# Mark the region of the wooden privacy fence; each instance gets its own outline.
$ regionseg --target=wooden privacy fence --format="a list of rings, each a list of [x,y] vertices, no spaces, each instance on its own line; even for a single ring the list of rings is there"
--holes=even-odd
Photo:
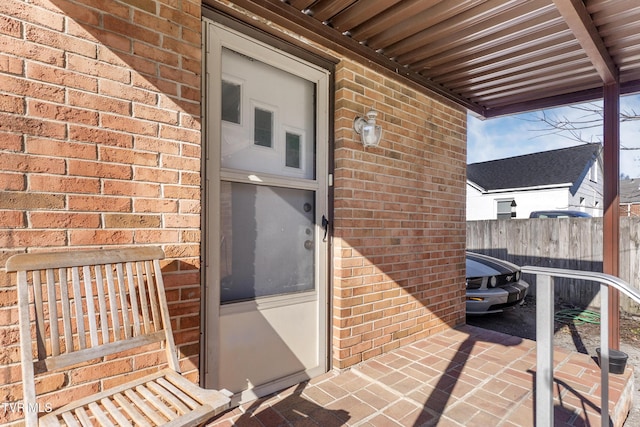
[[[601,272],[603,268],[603,218],[561,218],[557,219],[523,219],[467,221],[467,250],[482,253],[512,262],[516,264]],[[640,218],[630,217],[620,217],[620,278],[632,285],[636,289],[640,289]],[[576,305],[596,307],[600,306],[599,285],[567,279],[556,279],[556,296],[560,301]],[[622,295],[620,306],[623,311],[630,314],[640,314],[640,306]],[[535,277],[524,277],[532,284],[531,293],[535,293]]]

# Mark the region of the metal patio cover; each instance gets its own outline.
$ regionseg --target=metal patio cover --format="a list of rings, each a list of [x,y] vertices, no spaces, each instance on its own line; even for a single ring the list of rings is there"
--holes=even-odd
[[[236,0],[232,3],[348,56],[356,55],[369,63],[402,76],[421,86],[428,88],[467,108],[476,114],[487,118],[602,98],[602,85],[619,81],[621,95],[640,91],[640,1],[635,0],[289,0]]]

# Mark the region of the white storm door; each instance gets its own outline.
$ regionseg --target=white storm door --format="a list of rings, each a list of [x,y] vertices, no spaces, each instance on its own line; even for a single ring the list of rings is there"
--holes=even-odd
[[[214,23],[208,23],[207,55],[208,147],[208,183],[207,208],[209,213],[207,290],[207,385],[229,389],[245,401],[325,372],[327,368],[326,235],[323,227],[327,204],[327,136],[328,76],[326,71]]]

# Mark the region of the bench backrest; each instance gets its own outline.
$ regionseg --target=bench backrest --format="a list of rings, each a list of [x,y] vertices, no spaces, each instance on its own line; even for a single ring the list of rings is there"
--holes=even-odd
[[[24,397],[24,402],[35,403],[34,370],[39,373],[59,369],[151,343],[164,341],[169,367],[179,370],[159,260],[165,258],[162,249],[155,247],[140,248],[21,254],[12,256],[6,263],[7,272],[17,272],[19,317]]]

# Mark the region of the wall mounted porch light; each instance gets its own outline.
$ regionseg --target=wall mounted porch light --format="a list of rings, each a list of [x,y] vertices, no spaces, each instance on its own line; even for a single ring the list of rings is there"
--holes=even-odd
[[[376,124],[376,118],[378,114],[375,110],[371,109],[366,113],[366,120],[362,117],[356,117],[353,125],[355,132],[361,135],[362,142],[364,147],[375,147],[379,145],[382,134],[382,130],[381,126]]]

